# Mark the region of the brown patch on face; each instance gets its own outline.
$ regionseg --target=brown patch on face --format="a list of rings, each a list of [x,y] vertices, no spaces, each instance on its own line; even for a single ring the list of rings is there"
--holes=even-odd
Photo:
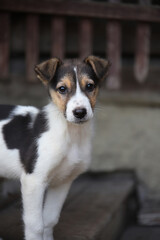
[[[99,87],[95,85],[94,81],[87,76],[89,75],[83,74],[80,79],[80,86],[82,90],[87,96],[89,98],[92,109],[94,108],[96,103],[96,99],[98,94]],[[94,86],[94,87],[93,91],[87,91],[87,87],[86,89],[87,84],[93,84]]]
[[[92,108],[94,108],[96,103],[96,99],[98,94],[99,89],[100,88],[96,87],[93,92],[92,94],[93,95],[89,97]]]
[[[80,85],[82,90],[84,90],[86,88],[86,84],[91,83],[92,84],[93,83],[94,85],[94,81],[90,79],[89,78],[87,75],[83,74],[80,79]]]
[[[62,97],[60,93],[52,89],[50,89],[50,93],[52,100],[55,104],[60,110],[60,111],[64,113],[66,108],[66,104],[67,100],[66,97]]]
[[[66,108],[67,103],[73,94],[74,94],[76,87],[73,80],[71,75],[68,74],[65,76],[58,82],[55,90],[51,88],[50,90],[49,88],[50,95],[52,99],[52,100],[63,114],[65,114]],[[58,89],[61,87],[66,87],[67,89],[66,93],[63,94],[58,91]]]
[[[66,86],[69,91],[71,91],[72,87],[73,87],[73,83],[72,76],[68,74],[69,75],[64,76],[61,80],[57,85],[57,88],[61,86]]]

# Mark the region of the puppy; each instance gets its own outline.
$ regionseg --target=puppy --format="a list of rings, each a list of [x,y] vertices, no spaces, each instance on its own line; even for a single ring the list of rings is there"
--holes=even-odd
[[[108,72],[108,61],[94,56],[89,56],[82,62],[76,60],[72,60],[63,62],[57,58],[53,58],[40,64],[35,67],[35,71],[38,77],[46,87],[50,97],[50,103],[39,111],[37,108],[29,106],[16,106],[0,105],[0,176],[8,178],[20,179],[23,204],[23,215],[25,240],[53,240],[53,227],[57,224],[62,207],[71,184],[74,179],[88,168],[90,162],[91,142],[91,122],[98,92],[99,87]]]

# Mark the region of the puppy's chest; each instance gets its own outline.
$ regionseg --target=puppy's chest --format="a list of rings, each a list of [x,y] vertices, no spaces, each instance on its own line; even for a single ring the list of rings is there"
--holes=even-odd
[[[65,155],[57,166],[57,167],[52,169],[49,174],[49,178],[51,183],[51,185],[55,185],[63,183],[63,182],[72,181],[80,174],[85,171],[88,167],[90,160],[90,149],[85,146],[84,143],[79,143],[71,142],[68,147]]]

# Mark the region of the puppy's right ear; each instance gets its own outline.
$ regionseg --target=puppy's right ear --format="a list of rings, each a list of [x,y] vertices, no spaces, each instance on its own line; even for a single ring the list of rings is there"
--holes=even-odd
[[[88,57],[84,59],[84,62],[90,65],[95,73],[97,77],[100,81],[101,83],[104,80],[108,73],[108,70],[111,64],[110,63],[110,62],[104,59],[94,56],[91,55],[89,56]]]
[[[34,69],[37,75],[37,78],[41,80],[43,84],[47,86],[49,83],[53,78],[56,72],[58,65],[59,67],[62,63],[60,59],[56,58],[53,58],[48,60],[44,62],[43,62],[40,64],[35,66],[35,69]]]

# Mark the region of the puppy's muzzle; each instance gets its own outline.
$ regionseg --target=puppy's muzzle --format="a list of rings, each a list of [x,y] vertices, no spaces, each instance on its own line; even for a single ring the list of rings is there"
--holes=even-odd
[[[87,114],[87,110],[84,108],[77,108],[73,110],[73,114],[75,118],[79,119],[83,119],[86,115]]]

